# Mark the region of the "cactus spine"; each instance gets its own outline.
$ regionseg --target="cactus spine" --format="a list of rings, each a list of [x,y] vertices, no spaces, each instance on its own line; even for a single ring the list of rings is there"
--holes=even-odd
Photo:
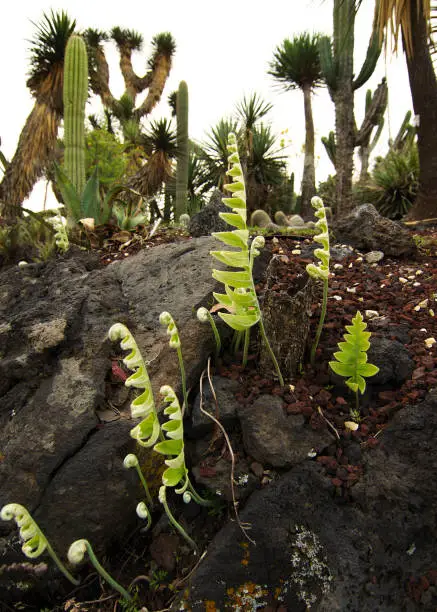
[[[64,139],[65,145],[64,162],[65,172],[72,182],[78,195],[81,196],[85,185],[85,131],[84,127],[85,117],[85,107],[88,96],[88,63],[86,47],[85,43],[81,36],[73,34],[69,39],[66,47],[64,69],[63,99],[64,107]]]
[[[187,212],[187,196],[189,165],[188,142],[188,89],[186,81],[181,81],[178,90],[176,104],[177,128],[177,145],[178,155],[177,159],[176,184],[175,221],[178,221],[181,215]]]
[[[354,111],[354,91],[363,85],[373,73],[381,51],[381,46],[378,38],[374,35],[370,38],[367,54],[362,69],[355,81],[353,71],[354,30],[356,11],[356,0],[334,0],[333,21],[333,45],[325,36],[321,41],[319,48],[322,72],[325,76],[331,97],[335,105],[336,123],[336,133],[335,137],[336,147],[336,216],[344,216],[352,207],[352,189],[353,155],[354,149],[357,144]]]

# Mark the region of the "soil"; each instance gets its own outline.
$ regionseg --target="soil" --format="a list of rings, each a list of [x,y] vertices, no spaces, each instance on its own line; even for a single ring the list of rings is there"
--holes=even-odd
[[[437,385],[437,344],[427,346],[426,340],[437,337],[437,227],[409,230],[418,237],[419,249],[415,258],[397,260],[386,258],[375,264],[366,263],[365,255],[354,251],[340,261],[332,261],[327,314],[313,368],[305,362],[293,381],[281,389],[275,379],[257,371],[257,345],[251,346],[248,367],[242,368],[238,355],[225,354],[216,367],[217,374],[240,382],[236,398],[241,404],[251,404],[259,395],[268,394],[280,396],[288,414],[303,415],[309,426],[315,429],[328,426],[337,439],[315,459],[322,465],[334,495],[346,503],[350,502],[352,489],[362,474],[360,454],[350,452],[352,439],[370,449],[378,445],[380,433],[398,410],[407,404],[416,404],[423,400],[429,389]],[[333,381],[328,365],[356,311],[377,311],[377,318],[372,320],[369,313],[365,319],[373,337],[390,335],[393,339],[401,340],[414,364],[413,376],[397,387],[391,386],[375,391],[370,387],[360,399],[360,414],[354,416],[358,426],[356,431],[345,427],[345,421],[354,421],[349,412],[355,407],[355,398],[345,385]],[[167,542],[158,529],[151,538],[159,541],[159,554],[150,555],[149,543],[135,533],[122,554],[118,551],[110,566],[113,575],[119,576],[121,584],[130,584],[134,575],[140,603],[135,609],[159,610],[167,607],[197,562],[183,543],[179,547],[180,553],[174,562],[165,562],[166,547],[174,551],[174,542]],[[97,238],[93,245],[103,265],[130,256],[142,249],[173,241],[190,241],[185,231],[161,228],[151,237],[125,233]],[[266,247],[281,260],[281,270],[277,290],[287,290],[305,274],[305,266],[313,261],[310,239],[296,237],[266,236]],[[94,574],[85,579],[92,586],[83,603],[84,591],[72,592],[68,601],[59,610],[75,611],[96,610],[119,610],[123,608]],[[178,511],[185,512],[183,519],[202,551],[218,530],[233,513],[229,503],[214,514],[198,509],[196,518],[179,506]],[[229,457],[222,443],[211,445],[207,465],[212,467],[220,457]],[[269,471],[258,465],[262,486],[267,486]],[[232,439],[240,456],[244,451],[236,431]],[[320,304],[314,304],[314,321],[318,321]],[[263,285],[257,286],[262,300]],[[94,593],[94,600],[90,602],[90,593]],[[195,518],[194,528],[189,524]]]

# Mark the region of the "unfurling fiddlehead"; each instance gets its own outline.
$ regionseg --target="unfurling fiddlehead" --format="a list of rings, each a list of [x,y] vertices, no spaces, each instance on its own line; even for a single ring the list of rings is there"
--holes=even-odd
[[[155,406],[152,389],[145,362],[137,345],[131,333],[127,327],[119,323],[115,323],[110,329],[108,335],[111,341],[116,341],[120,340],[120,346],[122,350],[127,350],[132,351],[122,360],[126,367],[134,372],[125,382],[126,387],[133,387],[144,391],[131,402],[131,412],[132,418],[142,418],[143,420],[135,427],[131,430],[130,434],[141,446],[148,447],[152,447],[158,439],[160,435],[160,426]]]
[[[223,187],[232,193],[232,197],[223,199],[224,204],[232,209],[232,213],[219,213],[221,218],[237,229],[227,232],[218,232],[211,234],[228,246],[235,247],[240,250],[228,251],[211,251],[211,255],[221,262],[233,268],[239,268],[239,271],[213,270],[212,277],[225,285],[225,294],[214,293],[214,298],[230,312],[227,313],[219,312],[219,316],[233,329],[245,334],[245,345],[243,357],[243,366],[247,362],[250,328],[258,323],[263,341],[268,349],[282,387],[284,383],[277,361],[268,341],[264,327],[260,308],[254,285],[252,273],[254,259],[259,253],[264,244],[264,238],[260,236],[255,237],[249,248],[249,232],[247,226],[246,191],[243,173],[239,157],[236,136],[230,132],[228,144],[230,170],[226,174],[232,178],[232,182]]]
[[[221,347],[221,341],[219,333],[217,327],[213,318],[209,310],[204,307],[200,307],[197,311],[197,319],[202,323],[209,322],[212,328],[215,340],[216,346],[216,358],[218,358],[220,353]]]
[[[1,511],[0,516],[2,520],[15,520],[23,543],[22,550],[25,556],[32,559],[38,557],[46,550],[59,569],[72,584],[79,585],[79,580],[75,579],[67,569],[56,554],[43,533],[26,508],[20,504],[12,503],[4,506]]]
[[[137,472],[139,478],[142,484],[146,494],[147,500],[150,506],[153,506],[153,501],[150,494],[148,486],[142,471],[137,457],[135,454],[131,453],[131,454],[126,455],[123,464],[126,469],[135,468]],[[137,507],[137,514],[142,518],[146,518],[148,521],[147,529],[151,526],[152,520],[150,513],[147,506],[144,502],[140,502]],[[138,507],[141,506],[141,514],[138,513]]]
[[[108,583],[121,594],[124,599],[128,600],[132,600],[131,595],[103,568],[97,559],[90,543],[85,539],[81,539],[72,543],[68,551],[68,558],[71,564],[78,564],[83,561],[86,553],[88,554],[91,562],[97,571],[102,577]]]
[[[170,337],[169,346],[177,351],[178,358],[181,375],[181,380],[184,403],[184,408],[188,410],[188,400],[186,384],[186,378],[181,346],[181,342],[176,324],[173,318],[169,312],[164,311],[160,315],[159,320],[162,325],[167,327],[167,333]]]
[[[320,233],[314,236],[314,241],[322,244],[322,248],[318,248],[314,250],[314,255],[319,258],[320,262],[316,265],[311,263],[306,266],[307,273],[313,278],[323,281],[323,295],[321,312],[318,326],[314,343],[311,350],[310,361],[313,366],[314,364],[316,351],[320,338],[326,314],[327,307],[329,272],[330,253],[329,234],[325,208],[323,202],[320,197],[314,196],[311,201],[312,205],[315,210],[315,215],[318,219],[316,226]]]
[[[164,460],[167,467],[162,476],[163,485],[159,492],[159,498],[165,509],[170,521],[186,540],[196,549],[196,546],[170,512],[166,500],[166,487],[173,487],[176,493],[183,495],[184,502],[188,503],[193,500],[200,505],[213,506],[213,502],[203,499],[196,491],[190,481],[185,461],[184,445],[183,417],[178,399],[173,389],[166,384],[159,391],[168,405],[163,411],[170,419],[162,425],[168,439],[155,445],[154,451],[174,458]]]

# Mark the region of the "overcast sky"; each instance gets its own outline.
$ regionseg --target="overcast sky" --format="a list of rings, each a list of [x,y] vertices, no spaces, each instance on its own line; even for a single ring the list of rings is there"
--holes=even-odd
[[[92,27],[107,30],[116,25],[138,31],[144,38],[144,50],[134,54],[134,67],[140,75],[144,74],[150,53],[150,40],[158,33],[170,30],[177,44],[172,70],[161,101],[153,112],[152,118],[169,117],[170,113],[166,100],[169,93],[177,88],[180,80],[186,80],[189,90],[189,131],[191,139],[202,140],[209,129],[221,118],[231,114],[242,97],[256,91],[274,105],[268,117],[276,133],[286,130],[289,172],[294,171],[299,182],[303,165],[304,124],[303,97],[300,91],[282,92],[267,73],[275,49],[283,40],[306,31],[332,34],[332,0],[222,0],[218,3],[202,0],[172,0],[149,2],[130,0],[115,3],[92,0],[77,0],[73,3],[39,0],[20,0],[9,3],[2,16],[2,34],[0,44],[2,94],[0,98],[0,125],[1,149],[7,158],[12,159],[20,132],[34,103],[25,85],[29,64],[29,41],[36,31],[32,22],[40,22],[45,11],[65,9],[77,22],[78,28]],[[366,88],[374,90],[383,76],[387,76],[389,88],[389,114],[375,154],[385,154],[390,129],[394,136],[407,110],[412,109],[405,59],[401,52],[398,58],[381,56],[376,71],[367,84],[356,92],[355,103],[357,124],[361,125]],[[319,139],[334,128],[334,106],[326,90],[320,89],[314,94],[313,107],[316,135],[316,181],[325,179],[334,170]],[[373,0],[364,0],[356,21],[355,72],[359,72],[367,48],[373,13]],[[117,97],[123,93],[123,81],[119,72],[117,52],[112,43],[107,46],[107,57],[110,64],[110,88]],[[42,206],[44,187],[40,182],[26,205],[36,209]],[[87,105],[87,114],[101,110],[99,100]]]

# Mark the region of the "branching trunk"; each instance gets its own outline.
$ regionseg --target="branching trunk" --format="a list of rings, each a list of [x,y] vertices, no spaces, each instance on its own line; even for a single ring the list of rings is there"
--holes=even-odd
[[[305,141],[305,146],[304,167],[301,190],[302,194],[301,214],[303,218],[307,220],[313,216],[311,204],[311,198],[316,194],[315,183],[315,159],[314,154],[315,142],[314,125],[312,112],[311,97],[312,94],[310,85],[303,88],[304,101],[305,123],[306,136]]]

